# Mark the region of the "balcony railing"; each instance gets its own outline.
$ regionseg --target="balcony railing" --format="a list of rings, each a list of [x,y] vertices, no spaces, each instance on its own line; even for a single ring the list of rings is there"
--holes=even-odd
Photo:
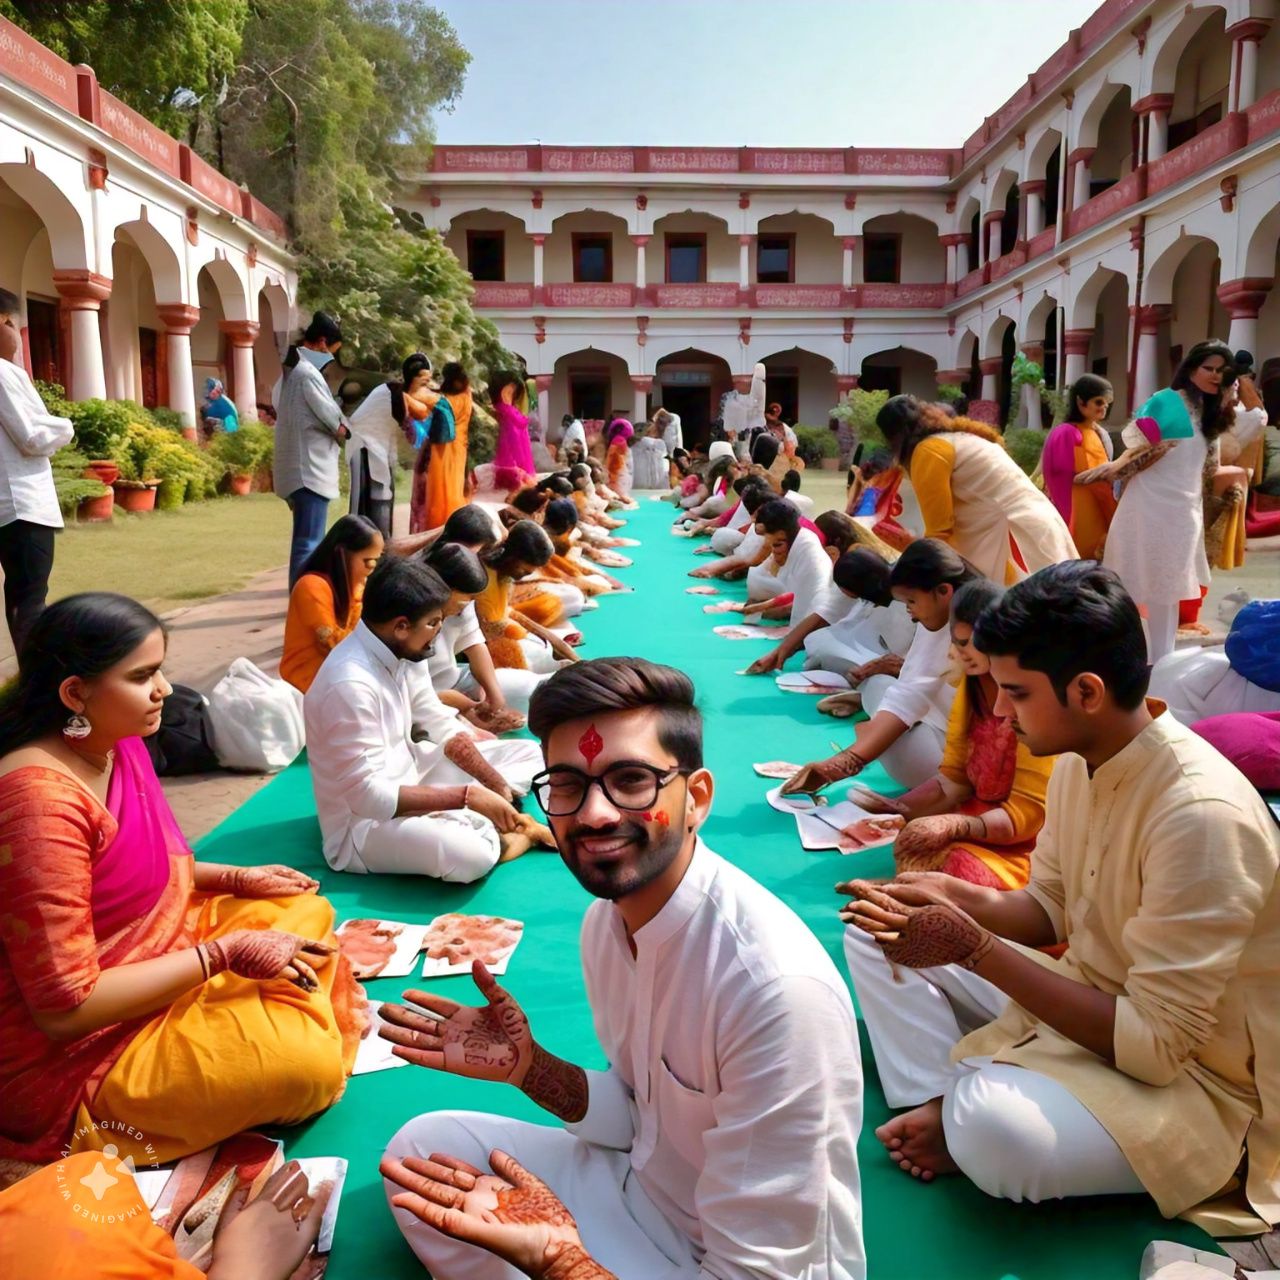
[[[579,283],[546,284],[543,291],[543,304],[549,307],[631,308],[636,305],[636,288],[633,284],[617,283]]]
[[[951,299],[955,291],[947,283],[873,283],[844,288],[837,284],[756,285],[744,291],[730,283],[659,284],[640,289],[630,284],[559,283],[536,288],[529,282],[475,282],[473,304],[477,309],[590,308],[629,310],[644,306],[661,309],[756,310],[794,310],[849,311],[856,309],[942,309]]]
[[[994,281],[1007,275],[1024,265],[1028,259],[1028,252],[1025,244],[1016,245],[1012,250],[991,262],[990,267],[990,279]]]
[[[756,286],[749,291],[751,305],[758,308],[801,309],[838,309],[851,304],[847,297],[849,291],[838,285],[790,284],[765,284]]]
[[[1231,113],[1218,123],[1198,134],[1147,166],[1146,195],[1153,195],[1182,181],[1246,145],[1249,134],[1248,117],[1242,113]]]
[[[473,307],[480,308],[522,309],[532,307],[534,303],[534,286],[530,283],[485,282],[474,282]]]
[[[733,309],[739,306],[739,292],[737,284],[721,283],[694,283],[690,284],[659,284],[649,287],[648,294],[653,305],[664,308]]]
[[[873,283],[856,285],[853,290],[859,308],[905,309],[937,309],[945,306],[952,296],[952,288],[944,282],[934,283]]]

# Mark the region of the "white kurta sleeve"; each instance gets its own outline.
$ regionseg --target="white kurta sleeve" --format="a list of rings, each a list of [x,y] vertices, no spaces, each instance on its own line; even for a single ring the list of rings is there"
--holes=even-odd
[[[565,1126],[568,1131],[583,1140],[607,1148],[625,1151],[630,1149],[634,1140],[636,1111],[633,1092],[613,1067],[605,1071],[589,1069],[585,1071],[588,1082],[588,1110],[582,1120]]]
[[[425,669],[410,684],[410,699],[412,722],[415,728],[424,730],[431,744],[440,747],[465,730],[464,724],[456,711],[442,703],[429,677],[429,673]]]
[[[715,1126],[703,1134],[705,1161],[694,1193],[704,1248],[701,1274],[721,1280],[785,1280],[790,1277],[832,1275],[832,1264],[861,1257],[859,1191],[856,1152],[861,1076],[860,1056],[849,1003],[824,982],[804,975],[778,978],[728,1015],[717,1044],[721,1090],[714,1103]]]
[[[332,780],[333,790],[356,817],[384,821],[394,818],[399,804],[399,784],[387,781],[386,746],[381,731],[382,720],[378,696],[374,690],[352,679],[332,686],[323,691],[323,702],[307,719],[309,749],[311,753],[323,752],[325,759],[325,775]]]
[[[14,366],[0,377],[0,424],[19,452],[28,457],[49,457],[73,438],[73,425],[69,419],[49,414],[34,387],[30,386],[24,370]]]
[[[460,654],[474,647],[486,643],[476,614],[474,602],[467,604],[458,618],[457,632],[453,640],[454,654]]]
[[[910,727],[925,719],[931,709],[942,701],[947,675],[946,650],[949,642],[947,629],[932,634],[923,627],[918,627],[897,679],[886,692],[880,702],[879,710],[892,714]]]

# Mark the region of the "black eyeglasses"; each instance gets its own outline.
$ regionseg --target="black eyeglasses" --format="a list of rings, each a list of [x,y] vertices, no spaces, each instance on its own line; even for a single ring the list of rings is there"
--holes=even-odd
[[[577,813],[584,803],[591,787],[598,784],[605,798],[616,808],[631,811],[644,811],[653,806],[661,789],[678,776],[691,774],[694,770],[679,768],[662,769],[642,762],[617,762],[599,775],[591,775],[570,766],[558,766],[547,770],[532,779],[531,789],[539,805],[547,816],[569,816]]]

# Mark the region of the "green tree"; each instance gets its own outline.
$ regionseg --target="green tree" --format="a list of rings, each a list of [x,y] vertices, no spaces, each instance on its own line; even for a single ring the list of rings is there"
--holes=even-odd
[[[250,0],[0,0],[0,12],[71,62],[92,64],[102,86],[163,128],[185,137],[200,104],[219,95],[234,71],[241,48],[241,35],[249,16]]]

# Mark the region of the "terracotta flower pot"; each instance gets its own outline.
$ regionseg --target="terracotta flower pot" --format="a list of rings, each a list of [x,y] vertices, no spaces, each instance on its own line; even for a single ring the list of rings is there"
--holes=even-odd
[[[114,503],[114,493],[109,490],[104,495],[85,499],[78,504],[76,518],[79,523],[102,522],[108,521],[112,518]]]
[[[249,472],[242,474],[232,474],[229,478],[229,492],[234,495],[241,496],[247,495],[252,491],[253,477]]]
[[[115,461],[108,459],[90,460],[82,474],[87,478],[95,478],[108,485],[112,485],[118,479],[120,470],[118,465]]]
[[[837,457],[822,457],[820,465],[821,469],[825,471],[838,471],[840,468],[840,459]]]
[[[184,426],[182,429],[182,435],[185,440],[192,442],[198,442],[200,437],[198,428],[191,426]]]
[[[116,501],[125,512],[140,513],[153,511],[155,507],[158,483],[119,482],[113,486]]]

